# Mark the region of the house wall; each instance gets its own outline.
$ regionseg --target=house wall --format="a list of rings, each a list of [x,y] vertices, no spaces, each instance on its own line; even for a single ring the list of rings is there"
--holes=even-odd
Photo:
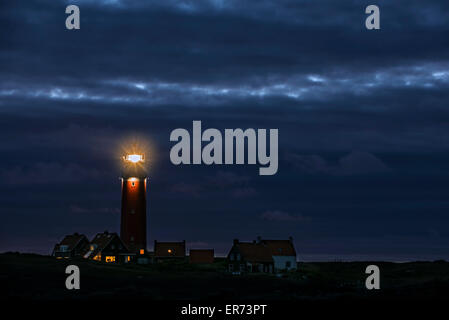
[[[257,273],[257,272],[262,273],[273,273],[273,263],[249,263],[248,261],[247,265],[246,272],[250,272]]]
[[[238,260],[232,260],[228,258],[227,261],[227,271],[229,272],[252,273],[272,273],[274,268],[272,263],[258,263],[248,262],[242,259]]]
[[[214,251],[212,250],[190,250],[189,257],[189,262],[192,263],[196,264],[203,263],[210,264],[214,262]]]
[[[296,270],[297,268],[296,256],[273,256],[275,270],[277,271],[284,270]],[[290,267],[288,267],[286,266],[287,262],[290,262]]]
[[[101,256],[101,261],[105,262],[107,256],[115,256],[115,263],[124,263],[127,257],[126,253],[128,253],[128,252],[120,240],[116,235],[107,246],[100,252]]]
[[[185,240],[181,242],[159,242],[155,239],[154,246],[154,257],[157,259],[171,259],[175,258],[182,259],[186,258],[186,251]]]
[[[227,268],[228,272],[236,272],[255,273],[259,272],[268,273],[274,273],[274,264],[270,262],[263,262],[259,263],[246,261],[242,256],[237,246],[234,245],[231,249],[227,257]]]
[[[233,246],[230,251],[227,257],[228,272],[247,272],[247,265],[245,261],[243,260],[237,247]]]

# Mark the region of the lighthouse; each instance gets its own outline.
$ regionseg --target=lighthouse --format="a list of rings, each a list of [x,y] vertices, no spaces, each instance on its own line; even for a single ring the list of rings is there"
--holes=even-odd
[[[145,167],[145,159],[143,154],[128,154],[123,156],[123,160],[121,180],[122,185],[121,188],[122,195],[121,212],[121,222],[120,237],[129,250],[137,254],[145,254],[147,241],[146,226],[146,202],[147,180],[147,173]]]

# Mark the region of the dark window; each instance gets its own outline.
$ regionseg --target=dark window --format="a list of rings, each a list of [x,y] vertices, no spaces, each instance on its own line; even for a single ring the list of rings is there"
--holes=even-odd
[[[286,267],[289,268],[291,267],[291,262],[289,261],[286,262]]]

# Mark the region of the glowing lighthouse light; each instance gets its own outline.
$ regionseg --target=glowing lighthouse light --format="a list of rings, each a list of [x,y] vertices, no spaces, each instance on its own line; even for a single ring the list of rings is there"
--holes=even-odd
[[[141,161],[143,161],[143,156],[138,154],[130,154],[125,157],[125,160],[129,161],[133,163],[137,163]]]

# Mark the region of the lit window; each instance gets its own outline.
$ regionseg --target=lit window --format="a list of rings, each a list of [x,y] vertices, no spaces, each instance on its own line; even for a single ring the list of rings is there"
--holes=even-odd
[[[100,261],[101,259],[101,255],[100,254],[96,255],[93,259],[93,260]]]
[[[127,256],[127,260],[129,263],[130,259],[130,256]]]
[[[127,180],[131,182],[131,186],[134,187],[135,187],[135,185],[138,180],[138,178],[134,177],[132,177]]]
[[[143,255],[144,253],[144,249],[140,249],[140,254]]]
[[[109,263],[110,262],[115,262],[115,256],[106,256],[105,261]]]

